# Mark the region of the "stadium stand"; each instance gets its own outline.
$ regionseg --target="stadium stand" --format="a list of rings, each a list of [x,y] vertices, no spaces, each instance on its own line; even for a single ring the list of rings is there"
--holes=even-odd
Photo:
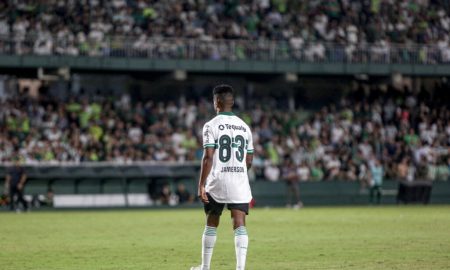
[[[0,53],[9,54],[116,56],[161,58],[226,59],[238,60],[247,59],[300,59],[304,61],[424,63],[446,63],[450,61],[449,33],[450,27],[449,2],[445,0],[421,1],[396,1],[392,0],[376,1],[320,1],[257,0],[251,1],[130,1],[121,0],[106,1],[1,1],[0,6]]]
[[[450,139],[449,109],[444,100],[432,99],[426,91],[418,93],[392,93],[384,96],[374,90],[366,97],[360,90],[345,97],[337,105],[332,104],[311,112],[276,110],[257,105],[249,109],[241,110],[240,114],[253,128],[256,154],[254,163],[256,178],[278,181],[284,158],[292,159],[298,167],[301,180],[310,181],[341,179],[366,181],[368,177],[369,164],[375,159],[381,160],[384,164],[388,179],[413,180],[418,177],[430,180],[448,180],[450,160],[448,150]],[[132,100],[127,94],[117,98],[101,96],[83,97],[79,100],[62,101],[42,95],[35,99],[24,95],[19,95],[1,102],[0,123],[0,162],[7,162],[18,153],[27,164],[52,163],[56,164],[105,161],[117,164],[130,164],[136,161],[163,161],[182,162],[199,160],[201,156],[201,127],[212,112],[211,105],[204,100],[182,104]],[[425,175],[420,171],[424,165],[427,169]]]
[[[201,76],[222,80],[224,74],[241,86],[261,79],[260,86],[267,83],[268,92],[284,88],[293,93],[314,89],[318,94],[310,100],[329,94],[339,98],[313,108],[282,106],[268,96],[259,104],[246,97],[237,105],[238,113],[254,129],[255,157],[251,175],[253,181],[255,191],[280,201],[283,191],[281,181],[290,164],[294,164],[299,181],[309,182],[305,193],[310,201],[321,202],[333,192],[349,195],[347,202],[354,202],[371,180],[370,169],[375,160],[382,161],[386,179],[412,183],[439,181],[443,187],[450,178],[450,121],[448,83],[450,56],[450,2],[446,0],[419,0],[407,1],[385,0],[360,1],[352,0],[314,0],[310,1],[276,0],[217,1],[201,0],[161,1],[123,0],[43,1],[12,0],[0,2],[0,75],[0,98],[0,169],[5,169],[16,156],[21,156],[37,188],[50,187],[63,178],[75,181],[66,193],[61,187],[55,191],[67,194],[129,192],[130,183],[137,179],[143,180],[133,192],[143,192],[145,183],[160,178],[184,181],[195,179],[201,154],[201,127],[214,114],[208,96],[182,99],[137,98],[126,80],[117,80],[117,87],[99,86],[106,91],[120,89],[122,95],[92,94],[98,86],[91,74],[124,74],[136,82],[136,89],[143,92],[152,83],[151,93],[156,94],[169,85],[174,85],[185,94],[203,87]],[[308,79],[320,76],[341,77],[346,85],[335,92],[348,91],[353,83],[362,81],[366,88],[346,94],[331,94],[332,80],[321,84]],[[52,86],[65,94],[94,82],[89,93],[64,99],[36,88]],[[448,189],[433,191],[448,201]],[[398,182],[390,181],[385,185],[392,191]],[[86,178],[90,186],[83,191],[83,182]],[[399,86],[407,81],[415,81],[407,87]],[[23,88],[37,90],[32,95]],[[112,188],[102,184],[114,181]],[[163,172],[154,170],[161,164]],[[318,191],[328,191],[317,197]],[[177,166],[185,166],[185,173]]]

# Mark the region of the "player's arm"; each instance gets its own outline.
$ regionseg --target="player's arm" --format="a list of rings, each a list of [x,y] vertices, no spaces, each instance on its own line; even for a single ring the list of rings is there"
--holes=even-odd
[[[27,178],[27,176],[25,172],[23,172],[19,183],[18,186],[19,189],[22,190],[26,182]]]
[[[253,159],[253,153],[247,153],[246,158],[246,162],[247,170],[249,170],[251,168]]]
[[[247,170],[251,168],[253,159],[254,153],[253,139],[251,131],[249,131],[248,142],[248,144],[246,148],[246,160]]]
[[[9,187],[11,179],[11,175],[8,173],[10,172],[8,172],[5,177],[5,188],[8,187]]]
[[[200,176],[198,186],[198,195],[201,200],[205,203],[209,203],[209,201],[206,194],[205,187],[206,180],[208,176],[211,171],[213,162],[213,158],[215,149],[214,147],[205,147],[204,150],[201,165]]]

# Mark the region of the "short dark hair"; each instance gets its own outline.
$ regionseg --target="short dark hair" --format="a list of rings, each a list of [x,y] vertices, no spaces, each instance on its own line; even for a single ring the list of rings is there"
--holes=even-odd
[[[220,84],[222,85],[217,85],[213,90],[213,95],[224,95],[229,94],[233,95],[234,94],[234,90],[233,90],[232,86],[225,84]]]

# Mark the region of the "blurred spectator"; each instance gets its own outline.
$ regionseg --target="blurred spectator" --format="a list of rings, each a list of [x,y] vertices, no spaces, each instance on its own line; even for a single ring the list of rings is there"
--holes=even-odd
[[[300,181],[309,181],[310,179],[310,171],[309,169],[303,161],[298,167],[297,172],[298,176]]]
[[[34,207],[39,208],[43,206],[53,207],[54,192],[52,188],[50,188],[46,191],[48,192],[44,195],[40,194],[41,195],[34,195],[32,199],[31,204]]]
[[[264,178],[270,181],[275,182],[280,180],[280,169],[271,162],[271,161],[268,160],[264,163],[266,163],[264,167]]]
[[[397,165],[397,179],[400,180],[404,181],[407,180],[408,176],[409,164],[409,159],[406,157],[404,157],[401,162]]]
[[[9,205],[9,200],[8,195],[7,193],[3,193],[0,197],[0,205],[1,207]]]
[[[429,172],[430,166],[427,162],[426,159],[426,157],[422,157],[417,166],[416,173],[416,180],[421,181],[431,180],[430,179],[429,175],[430,176]]]
[[[356,167],[351,159],[349,159],[345,164],[343,168],[342,174],[340,175],[340,179],[345,179],[349,181],[355,181],[358,179],[357,175],[357,171]]]
[[[320,181],[324,179],[324,173],[321,165],[319,161],[315,162],[317,163],[312,164],[311,171],[311,179],[315,181]]]
[[[327,171],[326,173],[328,181],[329,180],[333,180],[338,179],[341,166],[341,163],[339,159],[337,158],[335,153],[333,152],[327,159],[325,167]]]
[[[159,201],[164,205],[169,205],[171,202],[171,197],[172,193],[168,184],[167,184],[163,186],[161,192],[160,191]]]
[[[283,160],[282,171],[282,180],[286,181],[287,187],[287,208],[292,206],[295,210],[303,206],[302,202],[300,201],[299,180],[299,176],[297,173],[296,166],[294,165],[292,160],[287,157]]]
[[[192,203],[193,201],[193,197],[186,188],[184,184],[181,183],[177,185],[176,195],[178,198],[178,200],[179,204]]]

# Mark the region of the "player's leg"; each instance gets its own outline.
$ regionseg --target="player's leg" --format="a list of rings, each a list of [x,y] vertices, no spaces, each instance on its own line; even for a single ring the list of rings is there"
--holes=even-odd
[[[381,200],[381,196],[382,194],[381,190],[381,186],[377,186],[376,190],[377,192],[377,204],[380,204]]]
[[[245,226],[245,218],[247,213],[242,210],[231,208],[230,209],[233,226],[233,230],[235,230],[240,227]]]
[[[208,227],[212,227],[217,228],[219,226],[220,220],[220,215],[214,214],[207,214],[206,219],[206,224]]]
[[[220,221],[220,217],[224,207],[224,204],[217,203],[208,193],[209,204],[204,204],[204,208],[206,216],[206,224],[205,229],[202,236],[202,264],[198,267],[194,267],[190,270],[209,270],[213,253],[214,246],[217,238],[217,228]]]
[[[248,245],[248,236],[245,221],[246,214],[248,213],[248,204],[247,206],[247,210],[243,209],[230,209],[233,223],[233,227],[235,235],[235,241],[236,263],[236,270],[241,270],[245,269],[246,260]]]
[[[298,209],[303,206],[302,201],[301,203],[300,196],[299,183],[295,182],[293,182],[292,185],[295,201],[295,203],[293,207],[294,209]]]
[[[10,195],[9,206],[11,211],[14,211],[16,207],[15,206],[16,188],[15,188],[11,186],[10,188],[9,197]]]
[[[24,210],[27,211],[28,209],[28,202],[24,199],[23,190],[23,189],[21,190],[19,190],[17,191],[18,201],[21,205],[22,204]]]
[[[287,182],[286,197],[286,207],[290,208],[291,206],[292,196],[292,192],[291,183],[289,182]]]
[[[217,228],[219,224],[220,220],[220,215],[214,214],[207,214],[206,226],[202,238],[202,259],[201,270],[210,270],[211,259],[213,254],[213,251],[217,237]]]
[[[375,192],[374,187],[370,187],[370,194],[369,201],[371,205],[373,203],[374,193]]]

